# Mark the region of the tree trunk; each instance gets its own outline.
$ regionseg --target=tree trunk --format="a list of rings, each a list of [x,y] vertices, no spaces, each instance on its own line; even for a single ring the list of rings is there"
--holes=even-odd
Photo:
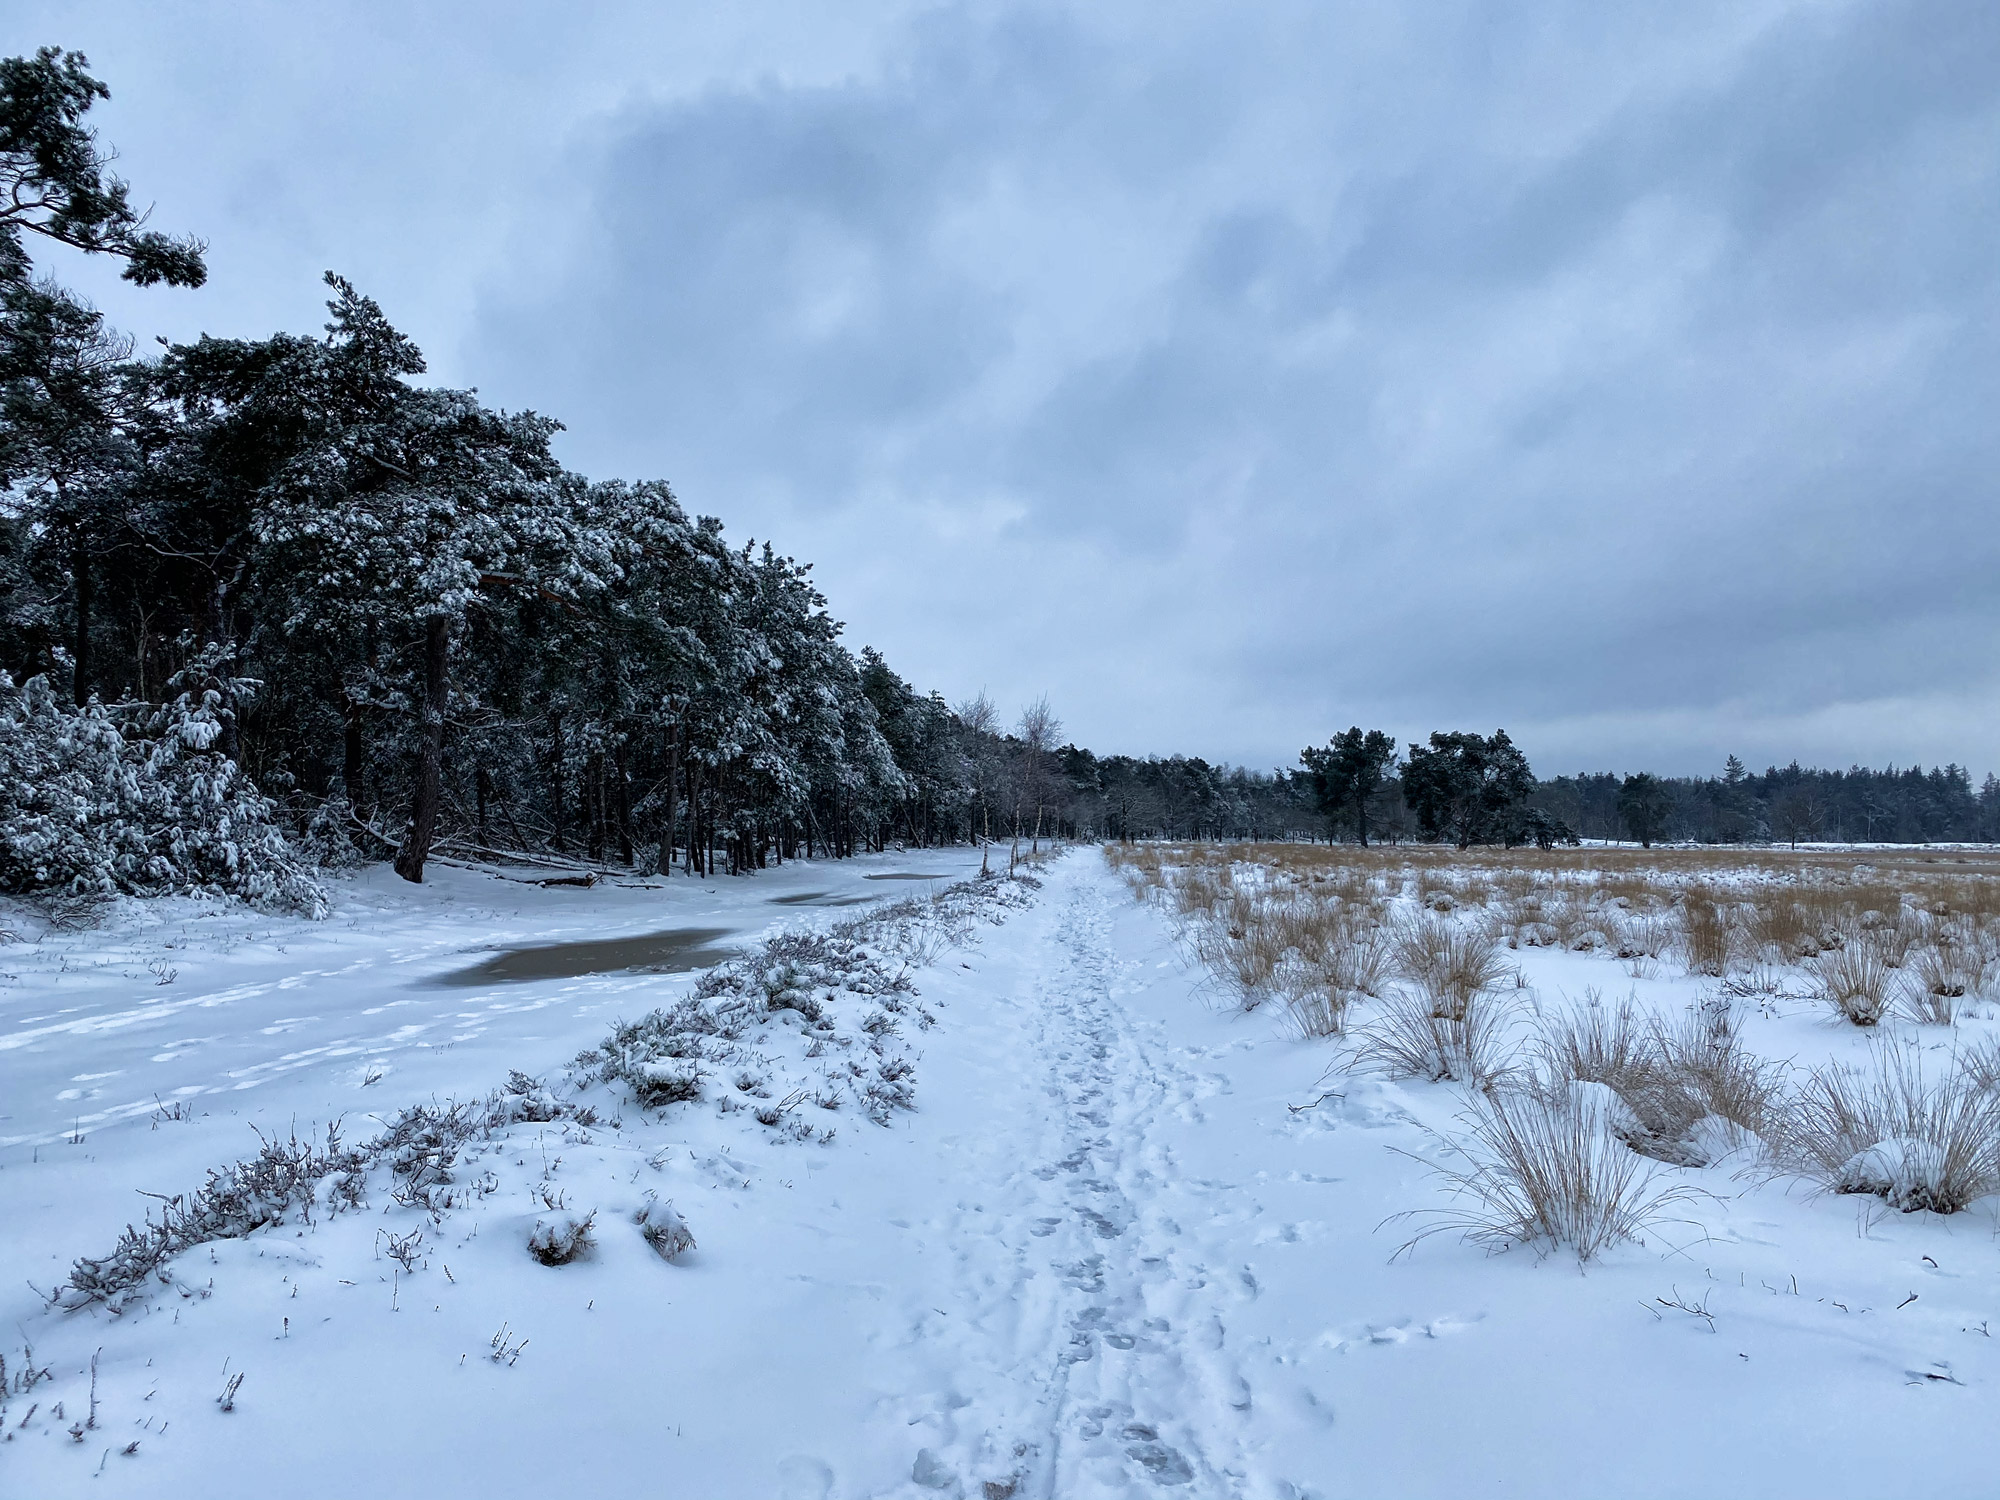
[[[614,807],[621,862],[630,867],[633,863],[634,854],[632,835],[629,767],[630,755],[629,742],[621,738],[614,755],[614,772],[616,779],[616,791]]]
[[[664,784],[666,800],[658,858],[658,871],[662,874],[670,874],[675,848],[677,814],[678,734],[669,734],[667,742],[667,771]]]
[[[483,765],[476,771],[475,785],[477,809],[477,827],[480,844],[484,847],[491,848],[487,824],[487,808],[492,789],[491,775]]]
[[[605,850],[604,756],[601,749],[593,749],[586,758],[584,785],[587,825],[587,855],[593,861],[602,862]]]
[[[365,707],[351,690],[343,695],[343,787],[353,815],[364,822],[369,821],[372,811],[368,804],[365,783],[366,755],[365,728]]]
[[[693,878],[703,874],[699,846],[702,823],[700,762],[691,758],[688,767],[688,825],[685,870]]]
[[[435,832],[441,793],[441,763],[447,701],[447,658],[450,622],[442,615],[433,615],[426,621],[424,718],[414,805],[405,840],[395,859],[395,871],[407,881],[420,884]]]
[[[557,853],[563,852],[565,824],[564,751],[562,728],[562,714],[552,710],[549,716],[551,739],[551,768],[553,823],[553,847]]]
[[[72,567],[75,593],[74,678],[74,693],[76,705],[83,706],[89,701],[92,675],[90,628],[94,604],[94,579],[88,545],[80,526],[74,534],[72,545]]]

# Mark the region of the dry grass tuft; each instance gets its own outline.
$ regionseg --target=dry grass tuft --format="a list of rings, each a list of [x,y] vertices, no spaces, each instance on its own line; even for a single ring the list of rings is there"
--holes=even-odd
[[[1448,1207],[1417,1212],[1431,1221],[1403,1249],[1432,1234],[1457,1230],[1473,1242],[1570,1248],[1584,1262],[1622,1241],[1642,1241],[1645,1231],[1670,1220],[1670,1209],[1701,1194],[1686,1184],[1660,1185],[1660,1168],[1621,1145],[1615,1134],[1621,1112],[1615,1097],[1602,1087],[1582,1085],[1494,1091],[1475,1099],[1464,1118],[1468,1135],[1458,1144],[1470,1163],[1464,1167],[1434,1167],[1458,1200]]]
[[[1680,1165],[1703,1165],[1714,1146],[1697,1138],[1697,1126],[1712,1116],[1741,1132],[1760,1137],[1769,1128],[1777,1086],[1774,1067],[1751,1056],[1742,1046],[1733,1013],[1723,1006],[1700,1005],[1673,1026],[1640,1011],[1631,997],[1615,1007],[1606,1006],[1592,992],[1589,1004],[1576,1014],[1545,1021],[1535,1048],[1547,1073],[1558,1081],[1600,1084],[1612,1089],[1631,1114],[1620,1135],[1635,1151]]]
[[[1932,1083],[1925,1079],[1921,1054],[1911,1048],[1887,1047],[1866,1070],[1833,1065],[1815,1070],[1786,1108],[1779,1146],[1786,1161],[1838,1193],[1873,1193],[1902,1211],[1957,1212],[2000,1188],[2000,1098],[1986,1082],[1990,1057],[1953,1058],[1949,1073]]]
[[[1950,918],[1934,921],[1921,946],[1912,948],[1899,998],[1905,1011],[1916,1021],[1951,1026],[1969,1001],[1979,997],[1986,986],[1989,963],[1985,935],[1967,918]]]
[[[1652,1034],[1631,996],[1614,1007],[1605,1005],[1596,990],[1586,990],[1586,1004],[1573,1014],[1545,1020],[1535,1046],[1550,1076],[1563,1080],[1602,1083],[1625,1095],[1641,1087],[1655,1064]]]
[[[1727,971],[1731,955],[1729,910],[1710,890],[1697,887],[1689,889],[1679,909],[1681,955],[1688,973],[1718,977]]]
[[[1471,995],[1455,1013],[1442,1013],[1423,996],[1397,992],[1386,1001],[1376,1017],[1357,1030],[1358,1042],[1350,1066],[1382,1072],[1393,1078],[1414,1078],[1432,1082],[1454,1081],[1473,1086],[1488,1085],[1504,1073],[1506,1053],[1516,1019],[1509,1003],[1481,992]]]
[[[1391,936],[1391,964],[1396,975],[1415,989],[1437,1016],[1461,1015],[1478,994],[1497,988],[1508,972],[1492,936],[1431,917],[1420,917],[1398,925]]]
[[[1857,1026],[1871,1027],[1879,1024],[1890,1003],[1890,971],[1879,952],[1871,945],[1861,943],[1820,953],[1808,964],[1817,984],[1817,997]]]
[[[1653,1035],[1662,1070],[1673,1086],[1700,1104],[1700,1113],[1720,1119],[1752,1135],[1765,1138],[1772,1130],[1781,1089],[1782,1065],[1757,1058],[1743,1046],[1735,1012],[1726,1006],[1711,1003],[1691,1008],[1679,1023],[1671,1027],[1655,1021]]]
[[[1316,986],[1303,986],[1285,994],[1284,999],[1292,1032],[1301,1039],[1330,1039],[1345,1035],[1347,1016],[1356,998],[1352,991]]]

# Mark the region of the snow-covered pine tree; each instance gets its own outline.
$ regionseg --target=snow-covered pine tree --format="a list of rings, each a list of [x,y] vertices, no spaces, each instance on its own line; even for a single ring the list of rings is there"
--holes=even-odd
[[[240,704],[253,695],[257,684],[228,674],[228,652],[210,646],[174,681],[172,697],[162,706],[66,704],[45,675],[18,686],[0,673],[0,888],[16,893],[79,897],[168,894],[223,895],[316,917],[325,915],[328,895],[283,837],[270,804],[223,749]]]

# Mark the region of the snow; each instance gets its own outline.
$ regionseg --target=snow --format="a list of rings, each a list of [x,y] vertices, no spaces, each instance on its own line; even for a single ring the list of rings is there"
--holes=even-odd
[[[456,1205],[434,1219],[372,1189],[367,1212],[329,1213],[193,1250],[125,1312],[46,1310],[22,1282],[48,1287],[145,1205],[131,1190],[182,1191],[271,1131],[390,1113],[430,1097],[478,1098],[520,1071],[550,1080],[612,1025],[687,994],[693,977],[630,973],[452,988],[431,982],[503,946],[701,926],[751,938],[867,910],[826,903],[912,889],[865,876],[977,866],[964,852],[886,855],[652,890],[541,890],[454,870],[418,891],[372,874],[337,886],[335,918],[319,926],[197,903],[127,904],[108,928],[0,949],[0,1287],[10,1376],[24,1340],[52,1376],[7,1404],[0,1492],[25,1496],[643,1493],[718,1497],[1568,1495],[1990,1493],[1996,1457],[1992,1318],[2000,1280],[1991,1216],[1886,1213],[1882,1203],[1731,1175],[1741,1161],[1671,1174],[1710,1193],[1675,1210],[1690,1220],[1590,1264],[1433,1236],[1399,1255],[1415,1227],[1393,1216],[1445,1203],[1436,1175],[1465,1102],[1455,1088],[1324,1074],[1330,1050],[1220,1004],[1181,961],[1166,923],[1085,849],[1048,866],[1034,901],[913,974],[932,1028],[904,1028],[917,1063],[915,1105],[881,1128],[847,1107],[832,1144],[802,1143],[707,1103],[622,1111],[616,1124],[523,1118],[470,1145]],[[1517,956],[1544,999],[1634,988],[1653,1006],[1695,997],[1700,979],[1627,979],[1607,957],[1535,948]],[[1862,1044],[1796,1005],[1773,1004],[1747,1022],[1761,1054],[1861,1055]],[[541,1265],[528,1246],[588,1219],[588,1244],[565,1265]],[[770,1052],[793,1057],[799,1013],[777,1010]],[[154,1092],[196,1114],[155,1124]],[[668,1260],[649,1230],[693,1238]],[[607,1115],[611,1090],[577,1096]]]

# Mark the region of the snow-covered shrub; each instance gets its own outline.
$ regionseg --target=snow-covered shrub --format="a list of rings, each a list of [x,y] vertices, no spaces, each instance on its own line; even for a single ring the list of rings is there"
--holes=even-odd
[[[161,1208],[141,1226],[128,1226],[109,1255],[79,1258],[53,1296],[58,1305],[73,1308],[128,1295],[173,1256],[198,1245],[286,1222],[295,1213],[305,1223],[320,1209],[333,1213],[363,1206],[369,1174],[386,1166],[391,1195],[406,1205],[437,1209],[434,1191],[451,1183],[460,1152],[468,1142],[520,1121],[566,1120],[594,1124],[594,1112],[559,1099],[539,1081],[515,1072],[507,1087],[474,1104],[419,1104],[405,1109],[373,1140],[351,1147],[341,1141],[337,1124],[328,1126],[323,1144],[293,1135],[285,1139],[261,1137],[257,1155],[210,1171],[206,1183],[194,1192],[161,1199]]]
[[[864,1111],[877,1125],[888,1125],[893,1110],[915,1108],[914,1064],[908,1057],[898,1056],[880,1060],[875,1066],[874,1077],[865,1082],[861,1091],[861,1101]]]
[[[691,994],[672,1006],[617,1025],[599,1046],[577,1056],[572,1072],[585,1081],[624,1086],[643,1109],[700,1101],[709,1068],[725,1076],[754,1060],[761,1098],[778,1091],[784,1098],[747,1110],[752,1118],[795,1139],[831,1140],[831,1130],[814,1130],[795,1111],[807,1098],[833,1109],[844,1092],[874,1121],[886,1125],[895,1110],[915,1107],[914,1065],[900,1036],[911,1014],[921,1028],[935,1019],[914,1001],[907,952],[895,954],[902,926],[914,917],[968,935],[974,922],[1026,902],[1019,880],[965,881],[920,901],[902,902],[822,931],[784,931],[743,957],[717,966],[697,979]],[[845,1055],[837,1066],[772,1081],[772,1057],[745,1041],[761,1027],[794,1028],[805,1042],[803,1061]],[[745,1108],[735,1093],[722,1092],[715,1102],[727,1114]]]
[[[1618,1135],[1630,1126],[1630,1111],[1608,1086],[1588,1082],[1495,1090],[1474,1097],[1464,1118],[1468,1134],[1456,1142],[1467,1165],[1434,1168],[1455,1196],[1451,1206],[1416,1212],[1430,1222],[1409,1242],[1454,1229],[1476,1242],[1570,1248],[1582,1262],[1624,1240],[1641,1240],[1646,1229],[1667,1220],[1671,1207],[1697,1194],[1686,1185],[1661,1186],[1657,1166],[1626,1148]]]
[[[634,1096],[641,1108],[652,1109],[701,1098],[705,1074],[695,1059],[669,1058],[637,1061],[625,1071],[624,1076],[633,1089]]]
[[[593,1241],[595,1210],[584,1215],[564,1214],[538,1221],[530,1233],[528,1248],[532,1257],[545,1266],[558,1266],[568,1264],[587,1252]]]
[[[368,861],[369,853],[356,839],[360,823],[346,796],[335,794],[315,809],[303,835],[294,844],[301,856],[322,870],[351,869]]]
[[[213,1240],[238,1237],[283,1221],[295,1211],[309,1223],[315,1205],[323,1204],[334,1212],[360,1205],[362,1178],[370,1156],[366,1148],[349,1148],[340,1141],[337,1126],[329,1126],[323,1145],[293,1135],[285,1139],[261,1137],[256,1156],[209,1171],[206,1183],[196,1191],[162,1199],[157,1218],[149,1214],[141,1226],[128,1225],[108,1256],[76,1259],[65,1284],[53,1294],[59,1304],[70,1308],[112,1300],[133,1290],[181,1251]]]
[[[663,1203],[649,1195],[649,1201],[636,1213],[635,1220],[643,1237],[661,1258],[671,1262],[697,1245],[684,1217],[669,1203]]]
[[[711,999],[731,995],[759,995],[768,1009],[796,1009],[811,1019],[815,993],[844,989],[859,995],[887,995],[910,992],[913,986],[900,964],[894,969],[867,949],[887,912],[840,924],[827,932],[784,932],[772,937],[746,958],[711,971],[696,985],[695,996]]]
[[[880,947],[914,969],[928,966],[953,949],[965,946],[972,940],[973,911],[968,903],[956,899],[950,890],[932,895],[902,899],[876,911],[873,924]]]
[[[67,705],[43,676],[19,686],[0,672],[0,888],[15,893],[73,897],[124,894],[213,894],[319,917],[326,913],[328,896],[280,832],[270,803],[219,746],[231,692],[248,692],[250,684],[189,689],[158,709]],[[206,654],[177,684],[210,663]]]
[[[1900,1210],[1954,1213],[2000,1188],[2000,1097],[1986,1084],[1984,1059],[1953,1057],[1950,1070],[1934,1082],[1925,1080],[1921,1055],[1913,1049],[1893,1045],[1879,1051],[1870,1069],[1832,1065],[1815,1070],[1786,1106],[1780,1139],[1784,1155],[1792,1164],[1836,1192],[1876,1194]]]

